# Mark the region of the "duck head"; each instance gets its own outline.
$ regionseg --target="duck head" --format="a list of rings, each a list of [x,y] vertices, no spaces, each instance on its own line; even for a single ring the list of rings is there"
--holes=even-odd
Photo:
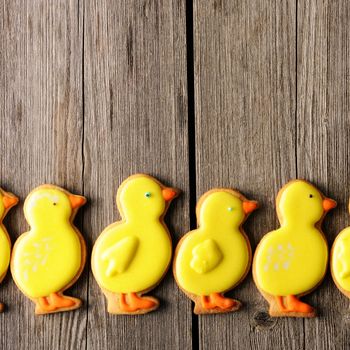
[[[202,226],[219,227],[217,228],[224,227],[231,228],[238,227],[242,224],[247,216],[258,207],[257,202],[247,200],[237,192],[226,189],[214,189],[204,194],[198,202],[197,211],[197,217],[200,225]]]
[[[5,190],[0,189],[0,218],[3,218],[7,211],[18,203],[19,199],[13,194],[8,192],[3,191]]]
[[[147,175],[137,174],[131,176],[124,181],[119,188],[117,194],[117,202],[118,208],[124,218],[128,220],[142,220],[157,219],[163,216],[169,204],[178,194],[178,190],[164,186],[155,179]]]
[[[285,225],[314,225],[321,220],[325,213],[336,206],[336,202],[332,199],[326,198],[312,185],[306,181],[302,180],[293,180],[284,186],[280,191],[277,198],[279,215],[281,223]]]
[[[78,209],[78,208],[86,203],[85,197],[72,194],[57,186],[49,185],[42,185],[33,190],[26,199],[24,205],[24,209],[27,220],[31,227],[44,226],[49,227],[58,222],[68,221]]]

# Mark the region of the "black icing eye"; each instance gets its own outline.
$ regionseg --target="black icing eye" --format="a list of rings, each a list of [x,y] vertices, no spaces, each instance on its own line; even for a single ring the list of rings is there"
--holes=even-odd
[[[146,192],[145,195],[145,197],[150,198],[151,197],[151,193],[150,192]]]
[[[309,198],[313,198],[313,195],[311,194],[310,193]]]
[[[55,206],[58,204],[55,202],[52,204]]]

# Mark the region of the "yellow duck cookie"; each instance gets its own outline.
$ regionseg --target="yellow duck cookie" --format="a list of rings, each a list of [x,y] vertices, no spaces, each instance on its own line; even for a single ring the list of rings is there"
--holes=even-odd
[[[11,259],[11,271],[16,284],[22,292],[36,304],[35,314],[44,314],[77,309],[82,304],[79,299],[62,295],[65,290],[75,283],[84,268],[86,257],[86,247],[82,236],[73,223],[74,218],[79,208],[87,202],[83,196],[74,195],[59,187],[52,185],[42,185],[33,190],[27,197],[24,204],[24,211],[26,219],[30,226],[30,230],[19,237],[14,246]]]
[[[10,261],[11,249],[11,241],[6,229],[3,224],[3,220],[7,214],[10,209],[18,203],[18,198],[11,193],[6,192],[0,188],[0,282],[2,282],[7,272],[9,265]],[[0,312],[2,312],[4,308],[4,304],[0,303]]]
[[[315,309],[309,305],[300,301],[299,297],[313,291],[322,281],[326,272],[328,260],[328,246],[321,228],[322,222],[327,212],[336,206],[336,202],[324,197],[322,193],[311,184],[302,180],[293,180],[286,184],[279,192],[276,202],[277,212],[281,227],[265,235],[260,242],[256,250],[253,261],[253,277],[258,288],[270,305],[269,312],[271,316],[312,317],[316,315]]]
[[[241,305],[240,301],[224,297],[223,293],[232,289],[244,279],[249,270],[251,262],[251,247],[248,239],[242,228],[243,223],[251,212],[257,208],[257,202],[248,200],[238,192],[228,189],[213,189],[202,196],[197,204],[196,211],[198,225],[197,229],[189,232],[181,239],[177,246],[173,266],[174,276],[179,286],[195,303],[194,313],[199,314],[227,312],[238,310]]]
[[[334,281],[339,290],[346,296],[350,299],[350,227],[347,227],[339,233],[334,242],[331,252],[331,273]],[[350,210],[350,203],[349,205],[349,212]]]
[[[114,314],[140,314],[149,312],[158,308],[159,302],[156,298],[140,296],[156,287],[167,271],[172,257],[172,244],[170,235],[163,219],[171,201],[177,196],[177,190],[166,187],[149,175],[137,174],[126,179],[119,188],[117,194],[117,206],[123,219],[110,225],[98,237],[93,248],[91,262],[93,274],[106,297],[108,302],[107,311]]]

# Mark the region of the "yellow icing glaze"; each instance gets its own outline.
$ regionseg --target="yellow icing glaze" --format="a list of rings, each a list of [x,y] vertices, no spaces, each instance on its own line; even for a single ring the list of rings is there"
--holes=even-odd
[[[142,175],[134,175],[125,180],[119,188],[117,195],[117,204],[123,220],[112,224],[105,229],[98,238],[93,248],[91,261],[93,273],[99,285],[105,290],[116,293],[140,292],[150,289],[158,283],[168,269],[172,254],[172,247],[171,240],[166,227],[161,221],[166,209],[166,203],[163,197],[161,185],[150,177]]]
[[[338,235],[334,243],[333,248],[331,263],[333,277],[338,285],[344,290],[350,292],[350,228],[346,228]]]
[[[0,189],[0,280],[6,273],[10,262],[11,246],[11,245],[9,237],[5,227],[3,226],[2,221],[5,215],[6,211],[3,201],[4,192]]]
[[[289,183],[281,190],[278,199],[278,210],[282,227],[265,235],[258,246],[254,258],[254,269],[256,281],[260,289],[269,294],[277,296],[298,295],[306,292],[318,285],[325,275],[328,259],[328,249],[327,244],[320,230],[315,226],[321,219],[324,213],[322,196],[316,188],[304,181],[297,180]]]
[[[58,187],[47,185],[39,187],[30,193],[24,204],[24,212],[31,229],[19,237],[15,244],[11,264],[11,270],[16,283],[23,292],[31,298],[35,298],[47,296],[51,293],[58,292],[65,288],[76,276],[81,268],[82,258],[82,246],[78,235],[70,221],[73,213],[70,201],[66,192]]]
[[[178,245],[176,259],[174,265],[174,270],[177,281],[183,290],[196,295],[206,295],[223,292],[232,288],[243,278],[249,268],[250,260],[250,248],[245,238],[240,230],[240,227],[245,218],[241,200],[234,192],[227,190],[215,190],[203,196],[198,207],[197,215],[199,227],[185,235]]]

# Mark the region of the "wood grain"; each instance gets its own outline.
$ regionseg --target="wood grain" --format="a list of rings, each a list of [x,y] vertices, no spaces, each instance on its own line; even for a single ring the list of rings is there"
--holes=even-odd
[[[317,184],[328,196],[337,200],[338,208],[328,215],[325,222],[325,231],[330,245],[335,237],[344,227],[349,226],[348,205],[350,192],[348,186],[350,182],[348,162],[350,154],[349,142],[350,130],[349,116],[350,112],[349,74],[350,66],[350,34],[349,30],[350,14],[350,3],[346,1],[307,1],[299,0],[298,9],[298,54],[297,133],[298,176],[306,178]],[[349,309],[349,300],[338,291],[329,274],[319,289],[307,298],[309,302],[317,306],[321,314],[316,320],[305,320],[305,349],[349,349],[349,325],[350,316]]]
[[[188,210],[189,199],[187,129],[187,105],[185,7],[185,1],[106,1],[86,1],[85,7],[84,54],[84,88],[85,122],[84,152],[85,164],[84,187],[91,204],[84,216],[84,229],[91,233],[90,247],[105,227],[118,219],[115,201],[116,191],[122,180],[133,173],[142,172],[156,177],[165,184],[180,188],[184,192],[173,202],[165,219],[168,224],[175,243],[181,235],[189,229]],[[161,306],[156,312],[141,316],[120,316],[107,314],[105,298],[91,274],[89,278],[89,311],[87,337],[89,349],[127,348],[132,349],[191,349],[191,314],[190,303],[178,289],[169,270],[164,282],[149,294],[160,298]]]
[[[0,7],[1,36],[0,41],[0,84],[1,88],[0,129],[0,177],[1,186],[16,193],[21,199],[21,204],[11,211],[6,222],[12,241],[29,227],[23,218],[22,202],[31,189],[43,183],[53,183],[64,187],[73,192],[82,193],[82,72],[81,68],[82,42],[81,10],[75,1],[54,1],[5,1]],[[7,305],[9,310],[0,316],[0,348],[17,349],[69,349],[84,348],[86,344],[86,326],[87,311],[86,306],[74,312],[43,317],[34,316],[34,305],[20,293],[8,274],[0,289],[0,297]],[[86,278],[82,277],[71,290],[71,294],[86,300],[87,290]]]
[[[215,186],[236,188],[249,198],[260,201],[261,209],[253,214],[245,226],[254,248],[263,235],[277,226],[277,221],[274,204],[278,189],[285,183],[296,176],[295,143],[295,110],[296,34],[295,21],[296,10],[295,1],[235,1],[215,0],[204,2],[197,0],[194,7],[195,82],[196,130],[196,161],[197,197]],[[268,306],[255,287],[250,274],[242,285],[228,294],[242,301],[244,305],[240,311],[233,314],[199,317],[199,344],[201,349],[300,349],[304,348],[303,320],[273,319],[267,316]]]
[[[312,181],[327,195],[337,200],[340,206],[325,219],[325,229],[330,245],[342,228],[349,225],[347,206],[350,194],[348,170],[350,125],[349,73],[350,69],[350,3],[346,0],[253,0],[194,0],[193,27],[191,21],[186,24],[190,2],[183,0],[75,0],[3,1],[0,11],[0,186],[17,194],[23,200],[5,219],[12,241],[29,227],[23,217],[22,202],[31,189],[43,183],[53,183],[87,196],[90,202],[76,220],[91,249],[93,242],[106,226],[119,218],[115,204],[116,190],[123,179],[134,172],[149,173],[168,185],[179,187],[184,192],[173,203],[166,218],[175,243],[189,228],[190,176],[196,178],[196,197],[216,186],[237,188],[249,198],[260,201],[261,209],[252,215],[245,227],[254,249],[263,235],[278,225],[274,204],[278,189],[291,178],[299,177]],[[251,275],[229,295],[245,303],[239,312],[225,315],[192,317],[191,303],[175,284],[171,272],[152,294],[160,298],[161,307],[157,312],[140,317],[107,315],[105,298],[87,268],[84,274],[69,293],[84,300],[84,307],[74,312],[35,317],[33,304],[18,291],[9,274],[0,287],[0,301],[4,301],[8,308],[0,317],[0,348],[23,349],[129,348],[134,349],[187,349],[199,347],[203,349],[349,349],[349,301],[337,290],[328,274],[323,284],[305,300],[319,309],[320,317],[310,320],[274,319],[267,316],[268,306],[255,287]],[[194,76],[195,100],[188,103],[186,54],[186,30],[194,35]],[[195,102],[195,131],[188,117],[188,104]],[[196,170],[190,166],[189,154],[195,154]]]

